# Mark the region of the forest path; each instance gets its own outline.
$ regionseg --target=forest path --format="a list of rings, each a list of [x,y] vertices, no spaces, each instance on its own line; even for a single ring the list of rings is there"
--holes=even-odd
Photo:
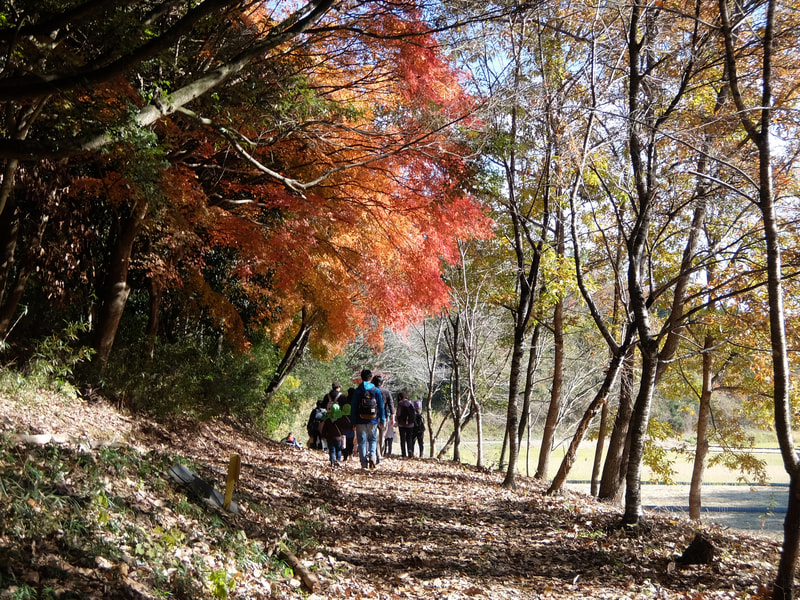
[[[402,599],[407,598],[465,599],[560,598],[682,598],[702,592],[704,598],[731,598],[758,595],[773,578],[779,547],[773,540],[742,535],[713,526],[703,528],[717,549],[715,564],[676,568],[670,558],[686,549],[696,530],[689,522],[649,513],[647,530],[627,531],[619,528],[620,509],[596,502],[588,496],[568,491],[557,497],[547,497],[544,483],[519,476],[516,491],[501,489],[502,474],[457,464],[426,459],[386,458],[375,471],[362,471],[353,460],[343,468],[331,469],[325,452],[293,449],[254,434],[230,418],[201,423],[186,418],[159,423],[144,418],[116,415],[105,404],[53,403],[17,411],[13,402],[0,398],[7,431],[81,436],[106,434],[142,450],[183,460],[219,489],[223,489],[230,454],[241,456],[241,476],[234,496],[244,512],[225,516],[225,522],[242,530],[250,540],[261,540],[270,554],[285,543],[320,581],[310,596],[290,571],[271,586],[270,598]],[[242,582],[230,598],[259,598]],[[241,582],[257,581],[254,569],[241,575]],[[170,481],[168,497],[186,493]],[[153,504],[153,511],[165,503],[163,499]]]

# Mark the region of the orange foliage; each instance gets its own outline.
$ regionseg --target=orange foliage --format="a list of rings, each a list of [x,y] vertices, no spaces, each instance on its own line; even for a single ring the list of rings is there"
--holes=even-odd
[[[312,344],[324,354],[359,334],[378,345],[384,328],[400,328],[430,312],[439,311],[448,301],[448,290],[441,277],[442,261],[457,261],[456,239],[490,234],[490,222],[476,201],[462,190],[469,172],[465,153],[448,125],[468,115],[472,102],[459,85],[462,74],[451,68],[437,51],[434,38],[420,33],[424,26],[414,5],[368,3],[354,8],[350,15],[340,15],[326,32],[309,38],[304,45],[281,49],[282,54],[269,57],[241,84],[247,92],[232,86],[224,124],[261,143],[247,151],[265,167],[299,183],[317,182],[299,194],[256,168],[207,130],[191,130],[193,149],[191,163],[205,165],[194,170],[211,207],[212,222],[204,224],[201,235],[208,248],[224,248],[236,254],[230,273],[240,280],[242,290],[266,307],[259,317],[275,340],[289,340],[296,332],[296,316],[304,309],[313,326]],[[186,126],[164,125],[171,144],[180,145]],[[249,15],[254,30],[269,24],[262,14]],[[370,35],[355,36],[347,24],[369,29]],[[192,285],[210,299],[212,294],[195,281]],[[415,34],[409,37],[395,37],[399,33]]]

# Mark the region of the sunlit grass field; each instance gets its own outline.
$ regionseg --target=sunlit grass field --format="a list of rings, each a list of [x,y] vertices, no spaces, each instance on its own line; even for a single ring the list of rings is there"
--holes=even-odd
[[[788,483],[788,476],[784,469],[774,432],[754,432],[755,443],[758,448],[756,457],[764,462],[768,483]],[[500,417],[484,425],[484,466],[497,470],[502,445],[503,431]],[[579,450],[578,457],[569,474],[568,481],[590,481],[596,443],[592,441],[584,441]],[[518,474],[531,476],[536,472],[540,441],[532,438],[528,452],[527,439],[523,439],[518,460]],[[687,483],[691,480],[692,455],[670,452],[674,474],[672,478],[675,483]],[[708,484],[729,484],[742,482],[740,473],[721,466],[706,467],[704,482]],[[461,462],[474,465],[477,461],[477,446],[474,426],[469,426],[464,430],[461,448]],[[555,475],[565,454],[570,439],[559,442],[550,459],[548,480]],[[434,420],[438,434],[436,445],[437,453],[448,438],[451,430],[447,423],[439,430],[441,415],[435,415]],[[645,466],[642,482],[664,483]],[[425,432],[425,458],[429,456],[429,432]],[[393,454],[400,454],[399,439],[396,435]],[[305,425],[298,422],[296,431],[304,431]],[[452,459],[452,449],[443,458]],[[693,448],[693,440],[687,441],[687,445]],[[757,483],[746,478],[745,483]],[[714,455],[713,450],[709,458]]]
[[[765,468],[768,483],[789,483],[776,442],[771,443],[766,439],[759,445],[759,449],[756,453],[757,458],[765,462]],[[577,459],[572,468],[568,477],[568,481],[590,481],[595,451],[595,442],[587,441],[580,446]],[[523,475],[533,475],[537,469],[539,450],[539,440],[532,440],[529,453],[525,439],[522,442],[518,463],[518,474]],[[691,479],[693,456],[671,451],[668,455],[672,461],[672,468],[675,472],[672,478],[675,483],[688,483]],[[704,483],[730,484],[742,482],[742,474],[722,466],[707,467],[704,476]],[[502,443],[499,437],[484,443],[484,466],[497,468]],[[474,439],[469,439],[461,445],[461,461],[468,464],[475,464],[477,460],[477,445]],[[566,452],[568,441],[554,449],[550,458],[548,478],[552,478],[556,473]],[[663,482],[645,466],[642,482]],[[749,479],[745,479],[745,483],[757,483]],[[452,450],[447,454],[447,458],[452,458]],[[709,459],[716,453],[712,452]]]

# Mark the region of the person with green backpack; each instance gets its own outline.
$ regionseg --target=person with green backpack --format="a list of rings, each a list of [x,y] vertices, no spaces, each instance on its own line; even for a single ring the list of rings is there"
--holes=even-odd
[[[342,460],[342,445],[344,440],[344,436],[339,426],[339,420],[343,415],[338,404],[334,403],[319,426],[319,430],[320,434],[326,441],[329,453],[330,467],[339,467]]]

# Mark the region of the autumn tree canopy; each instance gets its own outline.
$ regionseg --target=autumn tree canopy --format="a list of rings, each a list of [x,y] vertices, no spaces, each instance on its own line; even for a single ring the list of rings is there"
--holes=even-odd
[[[48,280],[64,282],[56,295],[93,319],[100,367],[108,361],[130,291],[148,290],[148,334],[172,329],[183,314],[241,349],[264,334],[285,349],[284,360],[269,388],[274,391],[309,344],[325,356],[359,334],[377,344],[383,328],[399,327],[447,303],[447,288],[439,275],[442,263],[455,261],[457,238],[488,234],[488,222],[465,185],[470,168],[456,129],[469,118],[472,102],[460,87],[463,75],[446,63],[416,4],[372,2],[350,6],[316,1],[289,13],[283,4],[208,1],[195,5],[143,2],[125,6],[96,3],[62,8],[20,3],[4,31],[9,54],[0,88],[7,126],[0,152],[6,159],[0,218],[10,234],[3,268],[5,312],[12,316],[22,297],[8,292],[26,288],[26,264],[48,259]],[[46,159],[58,160],[63,179],[50,195],[73,210],[63,216],[29,192]],[[71,269],[84,275],[73,281],[54,257],[65,251]],[[21,231],[18,225],[33,216],[45,231]],[[53,248],[53,261],[41,247]]]

